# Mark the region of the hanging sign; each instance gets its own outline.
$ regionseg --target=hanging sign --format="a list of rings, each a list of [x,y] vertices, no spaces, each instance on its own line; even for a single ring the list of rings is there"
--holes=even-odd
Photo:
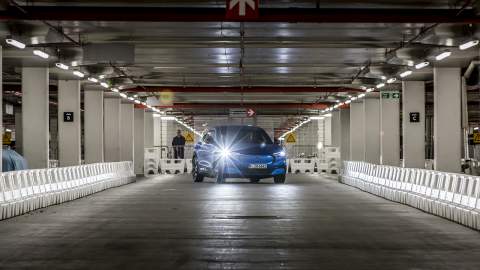
[[[259,17],[259,0],[226,0],[226,19],[254,19]]]

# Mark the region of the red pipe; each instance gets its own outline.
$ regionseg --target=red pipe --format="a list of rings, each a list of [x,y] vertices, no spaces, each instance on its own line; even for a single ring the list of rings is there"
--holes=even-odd
[[[338,87],[242,87],[189,87],[154,87],[148,86],[146,87],[139,87],[127,89],[123,90],[126,92],[171,92],[178,93],[189,92],[196,93],[194,92],[211,93],[223,92],[244,93],[259,93],[263,92],[265,93],[300,92],[363,92],[363,90],[358,89],[354,88]]]
[[[475,10],[471,9],[385,9],[363,8],[359,9],[347,8],[264,8],[260,5],[259,17],[252,19],[242,19],[242,21],[263,22],[282,22],[295,23],[299,22],[312,23],[428,23],[480,23],[480,17],[475,14]],[[153,21],[159,22],[163,21],[180,22],[207,22],[230,21],[234,22],[240,20],[226,18],[226,8],[201,8],[163,7],[108,7],[78,6],[20,6],[28,14],[24,14],[14,7],[10,7],[6,10],[0,12],[0,20],[38,20],[61,21]]]

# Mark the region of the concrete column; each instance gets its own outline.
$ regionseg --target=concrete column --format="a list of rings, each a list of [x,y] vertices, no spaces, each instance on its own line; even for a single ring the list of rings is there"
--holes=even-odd
[[[81,124],[80,101],[80,80],[71,80],[67,81],[63,80],[58,80],[58,135],[59,157],[59,166],[63,167],[70,166],[76,166],[81,164]]]
[[[23,139],[23,154],[28,163],[29,169],[47,168],[49,161],[49,72],[48,68],[28,67],[22,68],[22,117]]]
[[[365,134],[364,129],[364,107],[363,102],[354,102],[350,104],[350,125],[349,129],[350,133],[350,160],[357,161],[364,161],[365,157],[365,147],[364,149],[365,142],[364,138]]]
[[[85,162],[87,164],[104,162],[104,94],[103,90],[87,89],[84,93],[84,106],[85,110],[84,115],[84,132],[85,136],[84,140]]]
[[[22,116],[21,109],[17,111],[17,109],[16,108],[15,115],[15,134],[16,152],[17,152],[21,155],[23,155],[23,147],[22,149],[23,143],[23,135],[22,120]]]
[[[154,147],[154,137],[155,139],[154,130],[154,121],[153,112],[145,112],[145,148],[150,148]]]
[[[332,117],[325,117],[323,121],[324,121],[324,146],[331,146],[332,144]]]
[[[104,156],[105,162],[116,162],[121,160],[120,157],[120,107],[121,99],[117,98],[105,98],[104,102]]]
[[[462,140],[461,113],[461,77],[460,68],[434,68],[434,162],[436,170],[448,172],[461,172]]]
[[[134,112],[134,170],[135,174],[140,175],[144,174],[144,169],[145,135],[145,118],[146,114],[144,109],[135,109]]]
[[[121,109],[120,132],[120,161],[134,161],[134,104],[121,104]]]
[[[407,168],[425,168],[425,83],[422,81],[404,81],[402,84],[403,89],[402,98],[402,123],[403,145],[403,166]],[[417,115],[419,116],[418,121],[415,119]]]
[[[332,125],[332,141],[331,145],[335,147],[340,147],[341,143],[341,113],[338,109],[338,111],[334,111],[332,114],[331,123],[332,121],[331,127]]]
[[[166,121],[162,121],[160,117],[154,117],[154,146],[157,147],[161,146],[163,141],[163,131],[162,133],[163,127],[163,122],[167,122]]]
[[[380,100],[377,98],[364,98],[364,141],[365,161],[371,163],[376,164],[380,164]]]
[[[380,161],[382,165],[400,166],[400,93],[397,91],[386,91],[381,93],[380,98],[380,107],[381,111],[380,115],[381,129],[381,157]]]
[[[341,137],[340,143],[341,159],[343,161],[350,160],[350,109],[341,109],[340,111],[341,133],[340,131]]]

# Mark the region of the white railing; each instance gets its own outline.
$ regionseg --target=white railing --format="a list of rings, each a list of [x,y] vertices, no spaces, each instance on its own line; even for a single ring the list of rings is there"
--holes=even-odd
[[[443,217],[475,229],[480,230],[480,222],[479,218],[480,208],[480,202],[479,198],[480,188],[480,177],[476,176],[442,172],[430,170],[422,169],[405,168],[372,164],[361,162],[345,161],[342,177],[342,181],[346,184],[353,186],[365,191],[387,199],[409,205],[429,213]]]
[[[17,171],[2,173],[0,175],[0,220],[20,215],[33,210],[69,201],[111,188],[130,183],[135,181],[132,162],[116,162],[114,163],[101,163],[69,167],[42,169]]]

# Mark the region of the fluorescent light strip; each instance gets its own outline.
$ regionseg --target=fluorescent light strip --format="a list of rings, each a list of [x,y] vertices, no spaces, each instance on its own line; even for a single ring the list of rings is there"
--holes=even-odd
[[[377,84],[376,87],[377,88],[379,89],[384,87],[385,85],[385,83],[379,83],[381,84]]]
[[[376,89],[373,88],[370,88],[366,90],[367,93],[372,92]]]
[[[142,103],[138,100],[135,100],[133,101],[137,104],[138,104]]]
[[[452,54],[450,51],[446,51],[444,52],[443,52],[435,57],[436,60],[439,61],[443,60],[448,57]]]
[[[460,45],[459,48],[461,50],[465,50],[478,45],[480,41],[478,40],[472,40],[467,42],[466,42]]]
[[[17,40],[13,39],[6,39],[6,43],[20,49],[24,49],[26,46],[25,44]]]
[[[62,63],[57,63],[55,64],[56,66],[57,67],[64,70],[68,70],[69,68],[70,67]]]
[[[118,93],[120,91],[116,88],[111,88],[111,91]]]
[[[48,59],[49,57],[50,56],[46,53],[42,51],[38,50],[33,50],[33,54],[40,57],[44,59]]]
[[[422,62],[415,65],[416,70],[417,69],[421,69],[430,65],[431,64],[427,61],[423,62]]]
[[[124,93],[120,93],[120,96],[123,98],[127,98],[127,95]]]
[[[73,74],[78,77],[83,78],[85,76],[82,72],[78,71],[73,71]]]
[[[404,78],[412,74],[413,72],[410,70],[406,70],[408,71],[404,71],[403,73],[400,73],[400,77]]]
[[[89,76],[88,81],[90,81],[94,83],[98,83],[98,79],[91,77],[90,78]]]
[[[393,77],[393,78],[388,79],[387,82],[389,84],[394,83],[397,79]]]
[[[100,85],[105,88],[109,88],[109,85],[105,82],[101,82]]]

